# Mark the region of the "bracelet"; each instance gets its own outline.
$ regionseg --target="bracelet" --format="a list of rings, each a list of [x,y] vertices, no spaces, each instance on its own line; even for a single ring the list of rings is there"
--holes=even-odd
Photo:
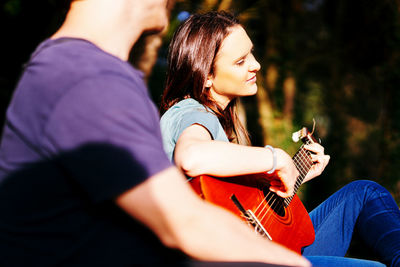
[[[270,149],[273,155],[273,166],[271,170],[266,173],[268,174],[273,174],[271,173],[275,172],[277,161],[277,157],[275,149],[271,146],[269,145],[267,145],[264,147]]]

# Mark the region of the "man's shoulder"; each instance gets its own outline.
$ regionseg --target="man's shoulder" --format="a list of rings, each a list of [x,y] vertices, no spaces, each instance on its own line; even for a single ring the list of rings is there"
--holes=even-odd
[[[36,50],[32,55],[30,62],[27,65],[28,68],[37,66],[38,67],[47,68],[49,75],[62,75],[69,78],[99,74],[107,72],[113,73],[118,73],[119,75],[134,76],[141,76],[141,72],[137,71],[128,63],[106,52],[87,40],[75,38],[61,38],[57,39],[49,39],[40,44]]]
[[[49,106],[48,110],[52,110],[57,104],[62,99],[69,94],[78,92],[82,95],[100,97],[112,89],[119,88],[129,88],[130,92],[136,91],[141,93],[143,96],[147,96],[147,90],[142,78],[141,72],[136,70],[128,63],[112,55],[105,52],[92,43],[83,39],[69,38],[60,38],[54,40],[50,39],[45,41],[39,45],[35,52],[33,53],[17,88],[18,94],[16,101],[20,98],[28,98],[42,103]],[[116,94],[121,94],[122,90],[111,90]]]

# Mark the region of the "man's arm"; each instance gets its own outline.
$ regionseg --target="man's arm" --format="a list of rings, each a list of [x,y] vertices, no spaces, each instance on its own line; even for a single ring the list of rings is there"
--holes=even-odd
[[[124,210],[134,218],[142,222],[154,232],[166,246],[179,249],[195,259],[207,261],[244,261],[263,262],[299,266],[310,266],[309,262],[299,255],[275,243],[258,236],[243,222],[233,214],[205,202],[195,195],[182,174],[175,167],[171,167],[150,178],[146,181],[121,195],[116,199],[116,203]]]

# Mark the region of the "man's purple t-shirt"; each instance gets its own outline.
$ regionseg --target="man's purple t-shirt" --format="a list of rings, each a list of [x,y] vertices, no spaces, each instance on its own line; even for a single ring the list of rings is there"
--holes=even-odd
[[[26,69],[19,83],[7,112],[7,118],[0,149],[0,180],[12,171],[20,168],[26,164],[53,156],[61,152],[73,149],[88,142],[99,142],[124,147],[147,169],[147,176],[151,176],[169,165],[163,152],[157,111],[149,96],[142,78],[142,73],[132,68],[130,64],[104,52],[89,42],[77,39],[46,40],[40,45]],[[139,183],[148,177],[134,177]]]
[[[157,264],[174,261],[181,256],[163,246],[153,233],[120,210],[113,201],[117,196],[171,165],[163,149],[157,109],[150,98],[140,72],[132,68],[130,64],[104,52],[93,44],[84,40],[67,38],[54,40],[48,40],[41,44],[33,55],[22,76],[9,107],[0,147],[0,215],[0,265],[24,266],[33,264],[39,266],[89,266],[93,265],[126,266],[138,263]]]

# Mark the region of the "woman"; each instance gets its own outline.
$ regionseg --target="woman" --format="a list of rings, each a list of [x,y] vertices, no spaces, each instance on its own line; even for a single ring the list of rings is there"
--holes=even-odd
[[[165,112],[160,120],[165,150],[172,161],[190,177],[206,174],[221,177],[225,177],[264,172],[275,173],[270,189],[282,197],[292,196],[298,173],[289,155],[281,149],[268,146],[266,148],[249,146],[249,138],[237,115],[237,98],[257,93],[256,74],[261,67],[252,54],[253,45],[243,28],[233,16],[224,12],[208,12],[210,13],[193,15],[180,26],[173,37],[169,50],[167,82],[162,101],[162,108]],[[303,249],[303,253],[314,265],[329,266],[346,266],[350,264],[364,266],[383,266],[377,262],[345,258],[354,228],[358,230],[368,245],[375,249],[384,262],[392,266],[400,266],[400,213],[396,204],[387,190],[373,182],[367,181],[356,181],[344,187],[310,213],[317,237],[313,244]],[[324,148],[318,144],[304,146],[313,153],[312,160],[314,164],[303,181],[307,181],[321,174],[331,158],[324,154]]]

